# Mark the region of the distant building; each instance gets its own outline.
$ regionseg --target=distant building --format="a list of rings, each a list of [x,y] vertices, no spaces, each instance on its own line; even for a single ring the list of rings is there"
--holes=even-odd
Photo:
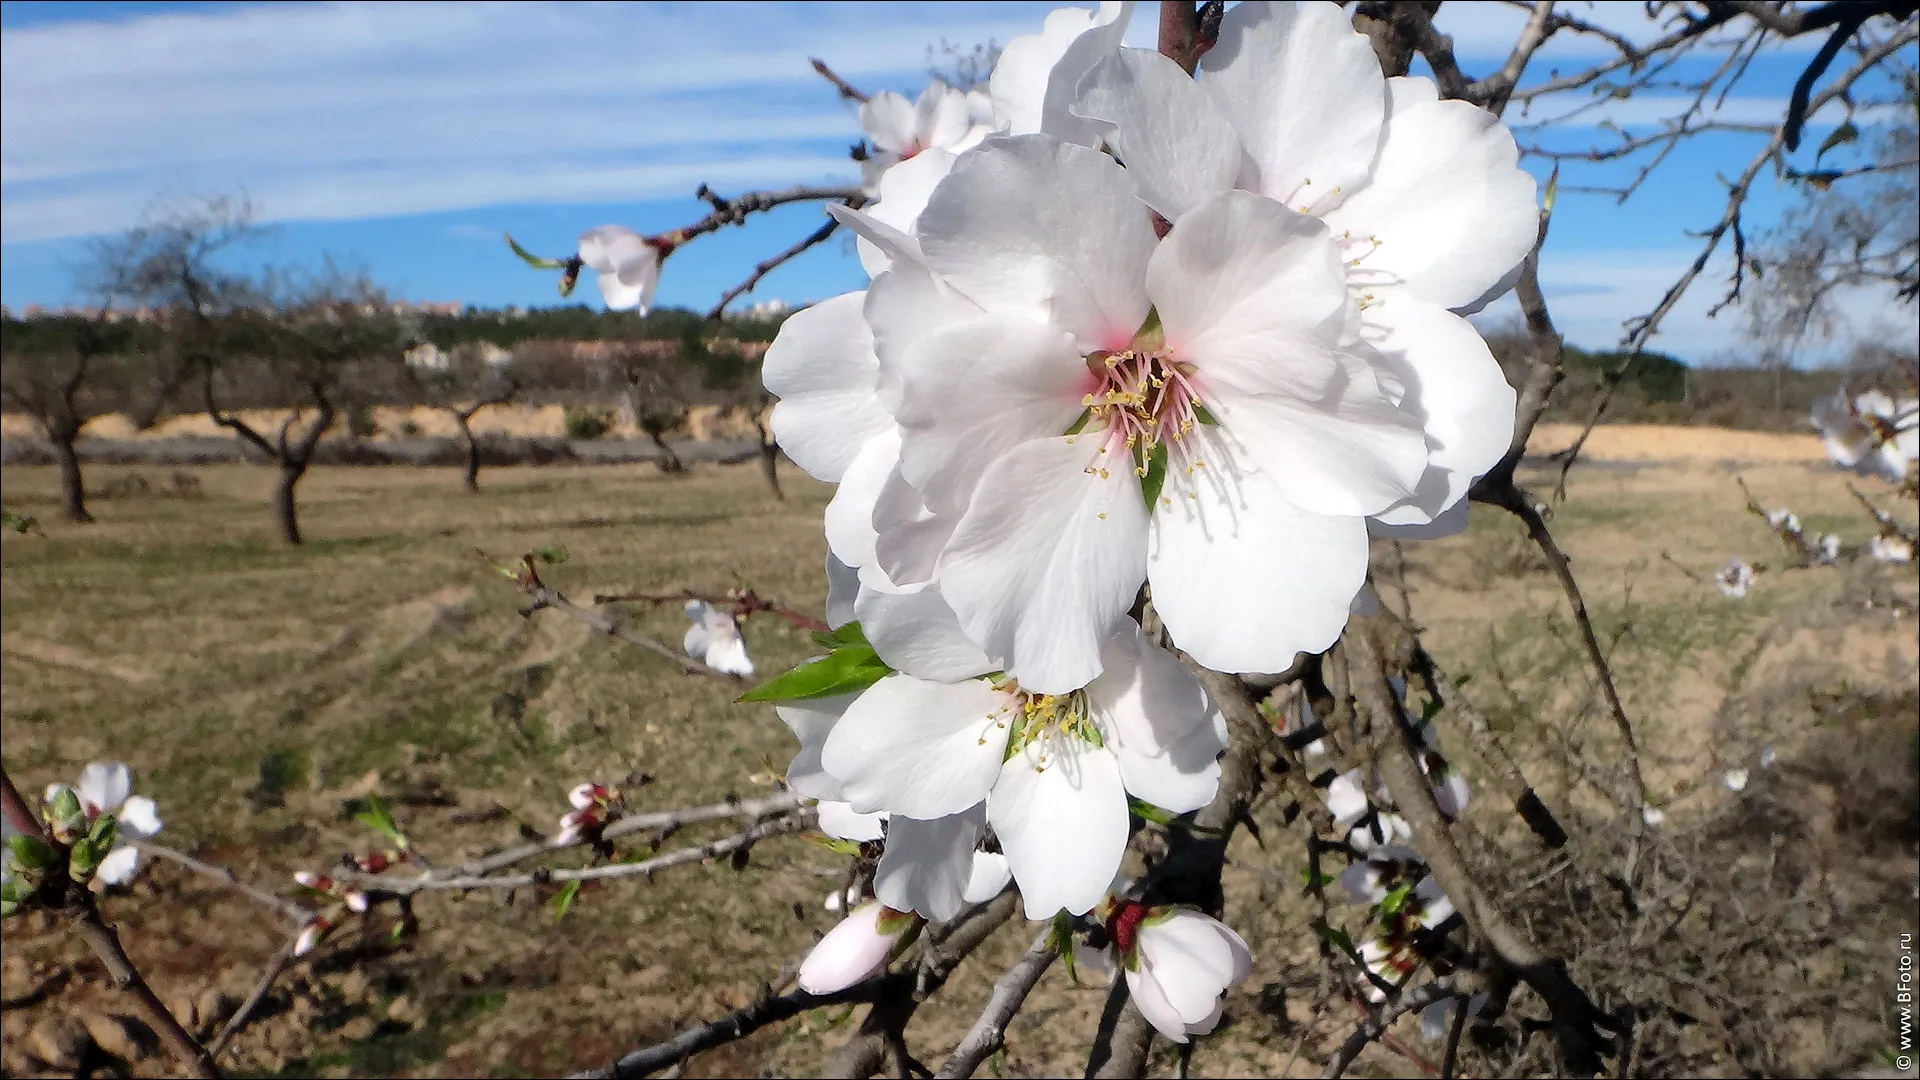
[[[777,298],[773,298],[750,305],[744,309],[744,313],[747,317],[756,318],[773,318],[786,314],[792,310],[792,305],[785,301]]]

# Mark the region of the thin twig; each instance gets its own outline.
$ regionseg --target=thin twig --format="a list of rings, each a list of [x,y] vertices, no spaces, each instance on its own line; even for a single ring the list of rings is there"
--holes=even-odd
[[[1451,977],[1441,977],[1395,995],[1369,1009],[1364,1020],[1347,1038],[1328,1065],[1323,1075],[1329,1080],[1338,1080],[1367,1044],[1382,1038],[1391,1024],[1405,1013],[1423,1009],[1439,1001],[1462,996],[1462,991],[1456,988]]]
[[[779,602],[762,598],[749,589],[742,595],[722,595],[698,592],[689,588],[671,593],[635,593],[595,594],[594,604],[621,603],[647,603],[655,605],[696,600],[718,607],[730,607],[741,615],[757,612],[764,612],[777,615],[796,627],[812,631],[827,632],[832,628],[824,621],[797,611]]]
[[[841,96],[846,99],[864,103],[868,100],[869,95],[857,89],[836,73],[822,59],[810,58],[810,64],[817,73],[832,83]]]
[[[297,930],[270,961],[265,971],[245,1000],[225,1023],[208,1047],[209,1056],[217,1057],[266,997],[271,987],[296,959],[294,952],[299,935]]]
[[[785,250],[757,264],[751,274],[743,281],[723,293],[707,314],[707,320],[719,320],[728,305],[740,296],[752,291],[769,272],[828,239],[840,225],[837,219],[830,218],[815,230]],[[863,200],[852,200],[844,204],[857,209],[862,204]]]
[[[244,881],[227,868],[202,861],[175,849],[154,843],[149,840],[129,838],[126,842],[142,852],[173,863],[236,890],[256,902],[278,913],[296,926],[303,926],[312,921],[315,913],[301,904]]]
[[[972,1075],[982,1062],[1003,1045],[1006,1028],[1047,969],[1058,955],[1054,936],[1050,929],[1038,936],[1021,959],[996,981],[988,1003],[972,1027],[958,1044],[949,1059],[935,1074],[935,1080],[964,1080]]]

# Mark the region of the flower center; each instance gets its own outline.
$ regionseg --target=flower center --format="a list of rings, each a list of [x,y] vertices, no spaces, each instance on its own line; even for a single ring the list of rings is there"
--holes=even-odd
[[[1091,716],[1084,692],[1078,691],[1063,695],[1035,694],[1021,689],[1009,678],[998,686],[1008,698],[991,720],[992,725],[1009,728],[1004,760],[1009,760],[1036,743],[1041,744],[1035,771],[1043,770],[1049,762],[1049,750],[1075,752],[1080,744],[1104,747],[1104,738]]]
[[[1204,466],[1195,441],[1188,438],[1196,424],[1212,423],[1193,380],[1194,366],[1174,358],[1154,330],[1139,335],[1129,348],[1115,352],[1094,352],[1086,361],[1095,378],[1094,388],[1081,399],[1088,410],[1075,431],[1089,430],[1102,432],[1101,455],[1112,455],[1088,467],[1087,471],[1107,479],[1110,462],[1126,457],[1137,475],[1148,482],[1150,503],[1158,493],[1158,479],[1147,479],[1157,470],[1163,478],[1168,467],[1177,467],[1190,475]]]

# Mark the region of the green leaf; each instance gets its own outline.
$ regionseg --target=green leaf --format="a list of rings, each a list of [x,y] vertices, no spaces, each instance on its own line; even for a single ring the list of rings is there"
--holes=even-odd
[[[872,685],[892,672],[869,645],[849,645],[837,649],[825,656],[808,661],[740,696],[738,702],[774,702],[815,699],[857,692]]]
[[[503,234],[508,244],[514,253],[533,268],[543,270],[564,269],[567,265],[566,261],[535,256],[522,247],[508,234]]]
[[[1819,162],[1825,153],[1838,147],[1856,141],[1861,133],[1852,121],[1848,120],[1837,127],[1823,140],[1816,153],[1815,164]]]
[[[0,526],[24,535],[33,530],[37,523],[35,518],[21,515],[9,510],[0,510]]]
[[[91,877],[105,856],[106,850],[99,847],[89,840],[84,838],[75,842],[70,851],[68,862],[68,875],[72,880],[83,883]]]
[[[1072,918],[1063,910],[1055,914],[1051,929],[1052,944],[1062,960],[1070,980],[1077,984],[1076,962],[1074,952]]]
[[[1141,490],[1146,507],[1151,512],[1159,498],[1166,479],[1168,464],[1168,452],[1165,443],[1155,443],[1148,455],[1146,465],[1147,471],[1141,482]]]
[[[857,857],[860,853],[860,843],[836,837],[821,835],[811,838],[815,843],[838,854],[850,857]]]
[[[1203,404],[1196,400],[1192,402],[1192,406],[1195,418],[1202,426],[1219,426],[1219,421]]]
[[[78,831],[85,823],[85,812],[75,791],[62,785],[56,793],[50,805],[49,820],[61,832]]]
[[[54,848],[39,837],[22,834],[17,834],[9,838],[9,847],[14,857],[22,866],[34,869],[49,869],[58,865],[61,857]]]
[[[849,646],[869,646],[860,623],[856,620],[845,624],[838,629],[814,633],[813,639],[817,645],[830,651]]]
[[[1382,918],[1390,918],[1396,915],[1405,905],[1412,892],[1412,884],[1402,884],[1394,888],[1376,906]]]
[[[1337,882],[1337,877],[1324,871],[1316,872],[1304,867],[1299,871],[1303,882],[1303,888],[1311,889],[1317,886],[1324,887]]]
[[[1131,813],[1147,821],[1164,826],[1172,824],[1179,816],[1170,811],[1153,805],[1136,798],[1129,797],[1128,802]]]
[[[1350,935],[1343,929],[1333,927],[1321,918],[1315,918],[1313,928],[1320,937],[1341,951],[1343,955],[1352,956],[1356,950]]]
[[[388,937],[388,944],[394,944],[400,941],[405,935],[407,931],[407,921],[403,919],[395,922],[391,928]]]
[[[556,921],[565,917],[573,904],[581,886],[580,880],[574,879],[566,882],[560,892],[556,897],[553,904]]]
[[[1550,217],[1554,209],[1557,197],[1559,167],[1557,162],[1552,171],[1543,197],[1542,210],[1543,216]]]
[[[558,564],[566,562],[568,557],[567,550],[563,547],[554,546],[537,548],[528,554],[541,562],[549,564]]]
[[[408,840],[399,828],[382,801],[376,796],[369,796],[368,809],[355,815],[353,819],[394,842],[403,851],[408,847]]]
[[[1092,415],[1091,408],[1084,409],[1074,422],[1063,434],[1068,436],[1080,434],[1091,419]]]

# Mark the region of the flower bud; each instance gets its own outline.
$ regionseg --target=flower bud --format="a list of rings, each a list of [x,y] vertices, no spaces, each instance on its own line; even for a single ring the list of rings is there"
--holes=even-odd
[[[1130,944],[1132,959],[1124,964],[1129,991],[1142,1014],[1163,1036],[1183,1044],[1192,1035],[1209,1033],[1219,1020],[1224,992],[1251,972],[1251,955],[1243,939],[1227,926],[1197,911],[1175,908],[1147,908],[1134,902],[1117,903],[1107,925],[1116,950],[1125,959]]]
[[[903,941],[910,930],[917,930],[921,920],[916,915],[894,911],[876,902],[871,902],[857,908],[821,940],[803,962],[798,977],[800,987],[808,993],[818,995],[831,994],[849,987],[885,964],[894,948]]]

